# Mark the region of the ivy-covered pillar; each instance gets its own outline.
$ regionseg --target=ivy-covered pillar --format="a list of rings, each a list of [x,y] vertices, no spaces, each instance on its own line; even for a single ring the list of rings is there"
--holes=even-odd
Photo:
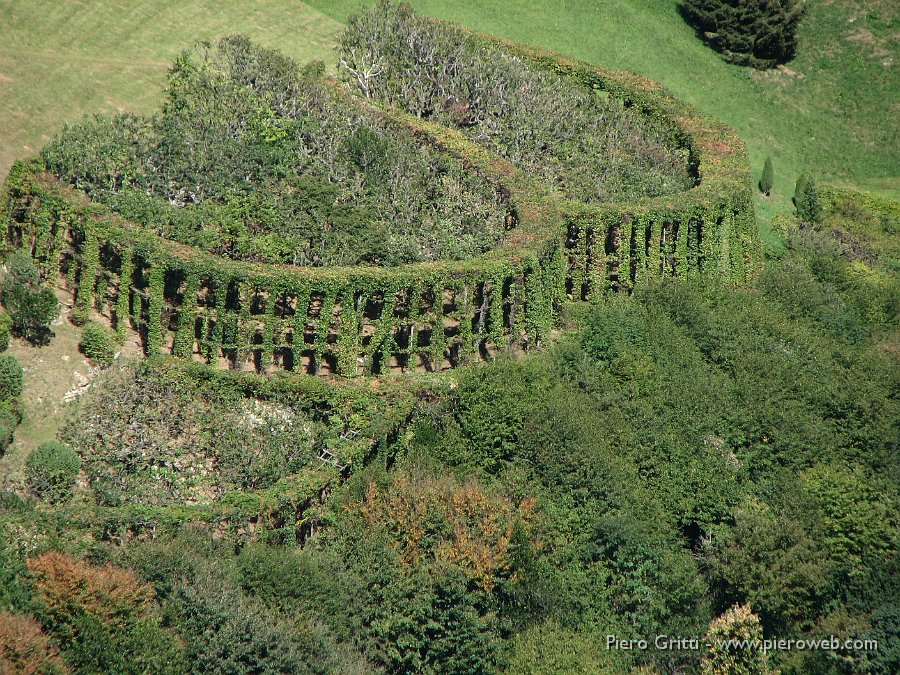
[[[131,286],[134,270],[133,249],[129,247],[121,251],[121,266],[118,278],[118,286],[115,315],[115,328],[119,341],[125,341],[130,319],[130,308]]]
[[[673,275],[682,278],[686,278],[689,276],[688,255],[688,240],[689,218],[687,214],[681,213],[674,221],[674,266]]]
[[[302,363],[302,353],[307,347],[305,339],[306,328],[308,321],[308,317],[311,289],[305,282],[297,285],[295,297],[295,311],[292,324],[291,337],[291,345],[294,367],[296,368],[298,364]]]
[[[358,302],[353,291],[347,290],[341,300],[341,312],[339,318],[339,332],[337,346],[337,369],[339,374],[346,377],[352,377],[357,375],[360,339],[359,334],[361,324],[359,302],[364,302],[365,298],[361,295]]]
[[[195,338],[197,295],[199,284],[199,276],[196,271],[190,270],[187,275],[183,297],[179,310],[178,319],[178,324],[174,340],[172,352],[175,356],[183,358],[190,358],[194,352]]]
[[[438,371],[442,370],[446,349],[446,337],[444,329],[443,299],[444,287],[444,282],[438,279],[434,281],[432,288],[433,294],[431,311],[432,317],[432,329],[428,352],[433,371]]]
[[[149,295],[148,312],[146,319],[146,350],[147,356],[154,356],[160,354],[164,336],[162,324],[162,317],[164,306],[164,281],[165,267],[157,261],[152,261],[149,274],[148,291]]]
[[[315,372],[319,373],[327,345],[327,341],[333,316],[334,307],[337,299],[337,289],[331,286],[324,292],[318,319],[316,322],[316,328],[314,354],[314,364]]]
[[[87,321],[93,304],[94,294],[94,288],[99,261],[99,240],[92,231],[87,229],[81,249],[81,264],[74,310],[72,314],[73,324],[82,325]]]
[[[456,299],[456,317],[458,321],[459,339],[460,343],[459,358],[460,364],[467,363],[475,352],[475,346],[473,340],[472,324],[473,314],[473,300],[475,285],[469,279],[465,279],[457,290]]]
[[[269,288],[266,303],[266,311],[262,318],[263,322],[263,327],[262,344],[260,350],[260,368],[261,372],[265,372],[272,363],[274,358],[274,335],[277,322],[277,300],[279,293],[275,288]]]

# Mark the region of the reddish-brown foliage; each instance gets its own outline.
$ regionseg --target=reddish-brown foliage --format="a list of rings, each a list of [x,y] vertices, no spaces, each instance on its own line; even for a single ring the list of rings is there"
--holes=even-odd
[[[42,632],[40,624],[30,615],[18,615],[0,610],[0,673],[10,675],[64,674],[70,672],[57,654],[56,649],[50,641],[48,636]]]
[[[72,619],[82,613],[89,614],[109,624],[125,622],[142,613],[153,596],[152,588],[148,585],[141,584],[133,572],[116,568],[108,564],[101,567],[93,566],[77,558],[56,551],[52,551],[27,561],[27,566],[33,577],[47,612],[60,627],[68,626],[72,630]]]
[[[457,565],[487,590],[493,586],[496,577],[511,573],[508,556],[512,535],[517,524],[527,524],[534,509],[533,500],[523,500],[519,505],[499,496],[488,494],[473,478],[461,483],[451,478],[420,474],[412,475],[404,473],[400,475],[381,493],[373,482],[368,486],[361,510],[370,523],[383,525],[396,536],[403,549],[402,559],[409,563],[427,556]]]

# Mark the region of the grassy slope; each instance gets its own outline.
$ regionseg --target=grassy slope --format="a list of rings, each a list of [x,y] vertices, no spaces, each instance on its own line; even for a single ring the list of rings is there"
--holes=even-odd
[[[663,83],[676,94],[737,128],[749,145],[754,168],[760,171],[767,153],[773,157],[777,181],[772,198],[757,200],[764,234],[768,234],[768,224],[775,213],[789,209],[795,179],[802,170],[810,169],[831,183],[854,186],[895,197],[900,196],[900,149],[897,138],[900,99],[897,4],[888,0],[815,1],[801,30],[799,54],[787,69],[763,73],[728,65],[699,41],[678,14],[675,0],[529,0],[494,0],[478,3],[462,0],[410,0],[415,9],[477,29],[549,48],[595,63],[637,72]],[[309,4],[341,21],[354,11],[371,3],[363,0],[307,0]]]
[[[89,2],[85,0],[4,0],[0,5],[0,177],[4,177],[13,160],[36,152],[67,120],[77,120],[89,112],[150,111],[159,101],[165,73],[179,51],[202,39],[211,39],[241,31],[267,46],[278,48],[303,62],[313,59],[334,60],[329,50],[340,24],[296,0],[262,0],[250,3],[239,0],[174,0]]]

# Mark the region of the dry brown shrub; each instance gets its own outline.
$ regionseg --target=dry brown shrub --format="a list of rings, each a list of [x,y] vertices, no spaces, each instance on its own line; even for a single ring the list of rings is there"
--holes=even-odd
[[[61,675],[70,672],[58,655],[55,647],[50,641],[49,637],[43,632],[39,623],[31,615],[20,615],[0,610],[0,673],[7,675],[43,675],[54,674]]]

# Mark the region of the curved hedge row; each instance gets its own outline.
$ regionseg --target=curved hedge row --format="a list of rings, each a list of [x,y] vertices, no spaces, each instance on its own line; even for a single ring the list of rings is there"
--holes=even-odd
[[[5,185],[10,244],[29,247],[49,279],[64,271],[81,319],[96,311],[107,314],[120,333],[138,329],[147,355],[165,352],[225,367],[267,371],[277,368],[348,376],[383,373],[392,368],[440,370],[509,349],[525,349],[541,343],[551,329],[557,309],[565,299],[586,300],[608,290],[630,290],[647,277],[704,275],[738,283],[747,277],[758,247],[745,148],[737,134],[670,96],[652,82],[628,74],[601,69],[537,49],[501,42],[503,48],[537,65],[597,89],[666,123],[690,150],[699,185],[683,193],[622,204],[575,203],[523,176],[508,162],[467,140],[460,132],[384,108],[418,138],[456,156],[507,192],[517,223],[498,247],[472,260],[420,263],[396,267],[303,268],[231,261],[167,241],[119,217],[45,173],[38,162],[15,164]]]

